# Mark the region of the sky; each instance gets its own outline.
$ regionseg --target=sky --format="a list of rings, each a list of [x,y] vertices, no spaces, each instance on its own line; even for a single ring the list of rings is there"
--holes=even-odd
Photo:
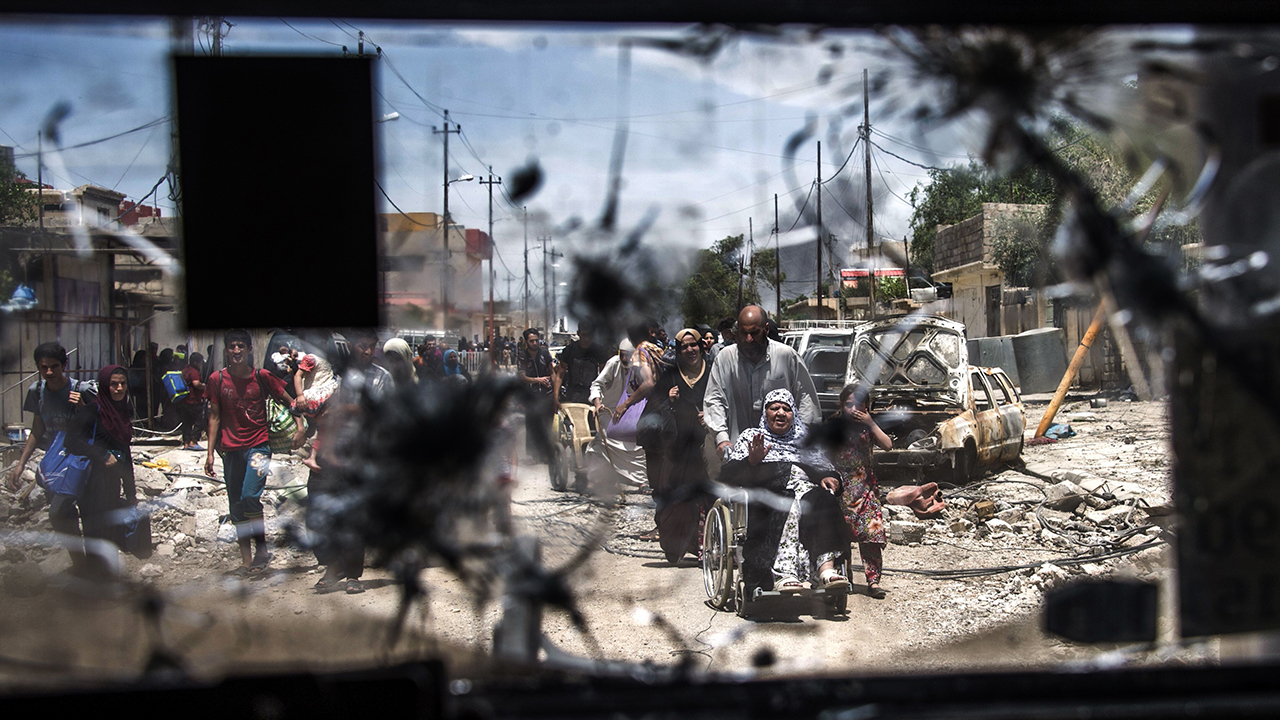
[[[588,226],[600,218],[607,193],[612,149],[619,122],[627,128],[617,227],[621,233],[651,221],[645,242],[675,250],[673,268],[687,262],[690,253],[728,235],[752,234],[757,243],[812,247],[816,230],[796,221],[798,207],[815,208],[818,141],[822,142],[823,218],[843,250],[865,243],[864,161],[861,146],[851,156],[862,115],[862,70],[885,80],[872,96],[874,228],[878,239],[901,239],[908,231],[910,189],[928,178],[924,167],[964,162],[978,133],[965,121],[921,129],[901,109],[926,89],[913,84],[880,36],[869,32],[812,33],[790,29],[775,37],[733,36],[704,58],[660,46],[661,42],[695,37],[689,27],[462,25],[333,19],[230,18],[223,39],[226,54],[298,53],[332,55],[356,51],[358,33],[365,31],[367,53],[381,47],[376,104],[379,113],[399,112],[399,120],[380,123],[382,212],[441,211],[443,144],[433,127],[442,127],[445,108],[463,132],[450,138],[449,178],[493,172],[502,178],[535,159],[547,178],[538,193],[526,199],[530,238],[557,233],[576,217]],[[16,146],[18,168],[34,179],[37,129],[59,103],[70,107],[55,142],[46,137],[45,182],[63,189],[91,182],[120,191],[136,202],[165,174],[170,145],[169,24],[161,19],[59,20],[9,19],[0,25],[0,144]],[[525,215],[495,191],[494,234],[499,253],[498,296],[506,295],[506,274],[521,275]],[[487,229],[488,189],[474,181],[450,185],[450,213],[456,223]],[[797,292],[812,287],[813,267],[787,268]],[[289,126],[289,108],[264,109],[262,123]],[[581,233],[556,238],[558,249],[579,250],[588,242]],[[631,47],[629,74],[619,74],[622,41]],[[788,140],[808,126],[813,130],[789,157]],[[779,194],[780,238],[772,239],[774,194]],[[173,211],[163,184],[149,202]],[[209,35],[197,32],[193,52],[208,52]]]

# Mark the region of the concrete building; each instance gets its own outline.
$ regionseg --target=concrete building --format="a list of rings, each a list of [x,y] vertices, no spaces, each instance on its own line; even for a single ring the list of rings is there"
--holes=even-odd
[[[981,213],[954,225],[939,226],[934,241],[934,281],[952,283],[952,295],[948,307],[943,311],[947,316],[965,323],[969,338],[1001,336],[1045,326],[1047,308],[1043,294],[1026,288],[1007,288],[1003,274],[992,258],[992,243],[1001,221],[1033,220],[1044,211],[1045,206],[1001,203],[984,203]]]
[[[386,213],[379,216],[380,236],[384,253],[383,282],[387,324],[392,327],[456,333],[467,338],[483,333],[487,323],[488,297],[485,288],[488,268],[485,262],[493,251],[488,233],[451,223],[448,229],[448,258],[445,276],[449,307],[449,328],[443,326],[441,279],[441,264],[445,256],[441,215],[431,212]]]
[[[85,184],[71,190],[31,187],[27,191],[33,195],[39,195],[43,209],[43,225],[46,229],[66,227],[108,227],[121,215],[125,194],[92,184]]]

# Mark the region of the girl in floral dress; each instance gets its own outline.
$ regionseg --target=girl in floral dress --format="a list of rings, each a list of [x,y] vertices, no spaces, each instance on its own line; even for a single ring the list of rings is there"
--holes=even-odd
[[[834,465],[844,478],[841,496],[842,510],[858,544],[868,586],[868,595],[879,600],[886,595],[879,585],[882,566],[882,551],[886,541],[881,502],[878,495],[878,485],[872,469],[871,459],[872,443],[884,450],[892,448],[892,441],[877,425],[869,413],[870,393],[868,386],[850,383],[843,388],[840,397],[841,412],[852,427],[852,437],[834,459]]]

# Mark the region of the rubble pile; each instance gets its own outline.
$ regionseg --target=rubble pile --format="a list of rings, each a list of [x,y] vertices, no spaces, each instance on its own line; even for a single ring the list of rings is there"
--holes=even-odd
[[[235,542],[235,530],[227,520],[226,490],[220,481],[203,476],[195,454],[161,448],[133,451],[135,481],[139,503],[150,514],[153,554],[144,563],[122,553],[126,572],[150,580],[174,573],[184,578],[204,576],[206,570],[235,560],[218,546]],[[48,511],[50,498],[35,482],[35,475],[42,453],[37,449],[23,474],[19,491],[0,486],[0,589],[12,597],[31,597],[43,591],[53,577],[71,565],[66,551],[53,547]],[[298,505],[286,502],[305,486],[306,471],[295,456],[273,461],[263,501],[267,509],[266,525],[269,537],[278,536],[284,516],[297,511]]]

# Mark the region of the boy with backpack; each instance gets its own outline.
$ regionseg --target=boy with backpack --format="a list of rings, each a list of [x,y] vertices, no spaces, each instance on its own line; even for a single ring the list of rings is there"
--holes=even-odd
[[[199,352],[190,354],[188,362],[180,373],[182,384],[186,389],[185,396],[174,399],[174,404],[182,423],[182,450],[205,451],[206,449],[198,444],[205,427],[205,384],[200,376],[204,358]]]
[[[266,543],[261,496],[270,464],[268,396],[288,407],[293,403],[281,380],[269,372],[251,366],[252,340],[246,330],[230,330],[224,339],[227,367],[210,375],[206,394],[209,402],[208,436],[210,440],[204,469],[207,476],[214,477],[214,450],[218,450],[222,459],[230,516],[236,528],[242,563],[237,573],[246,577],[261,576],[270,560]],[[295,416],[296,428],[291,446],[298,449],[305,441],[305,425],[301,416]]]
[[[79,406],[84,405],[92,397],[82,397],[82,393],[92,394],[95,390],[92,383],[73,380],[64,374],[68,355],[66,350],[56,342],[47,342],[36,347],[33,354],[40,378],[29,387],[22,409],[34,415],[29,435],[18,462],[7,479],[10,487],[17,490],[20,476],[36,447],[45,449],[57,432],[66,430],[67,423],[75,414]]]

